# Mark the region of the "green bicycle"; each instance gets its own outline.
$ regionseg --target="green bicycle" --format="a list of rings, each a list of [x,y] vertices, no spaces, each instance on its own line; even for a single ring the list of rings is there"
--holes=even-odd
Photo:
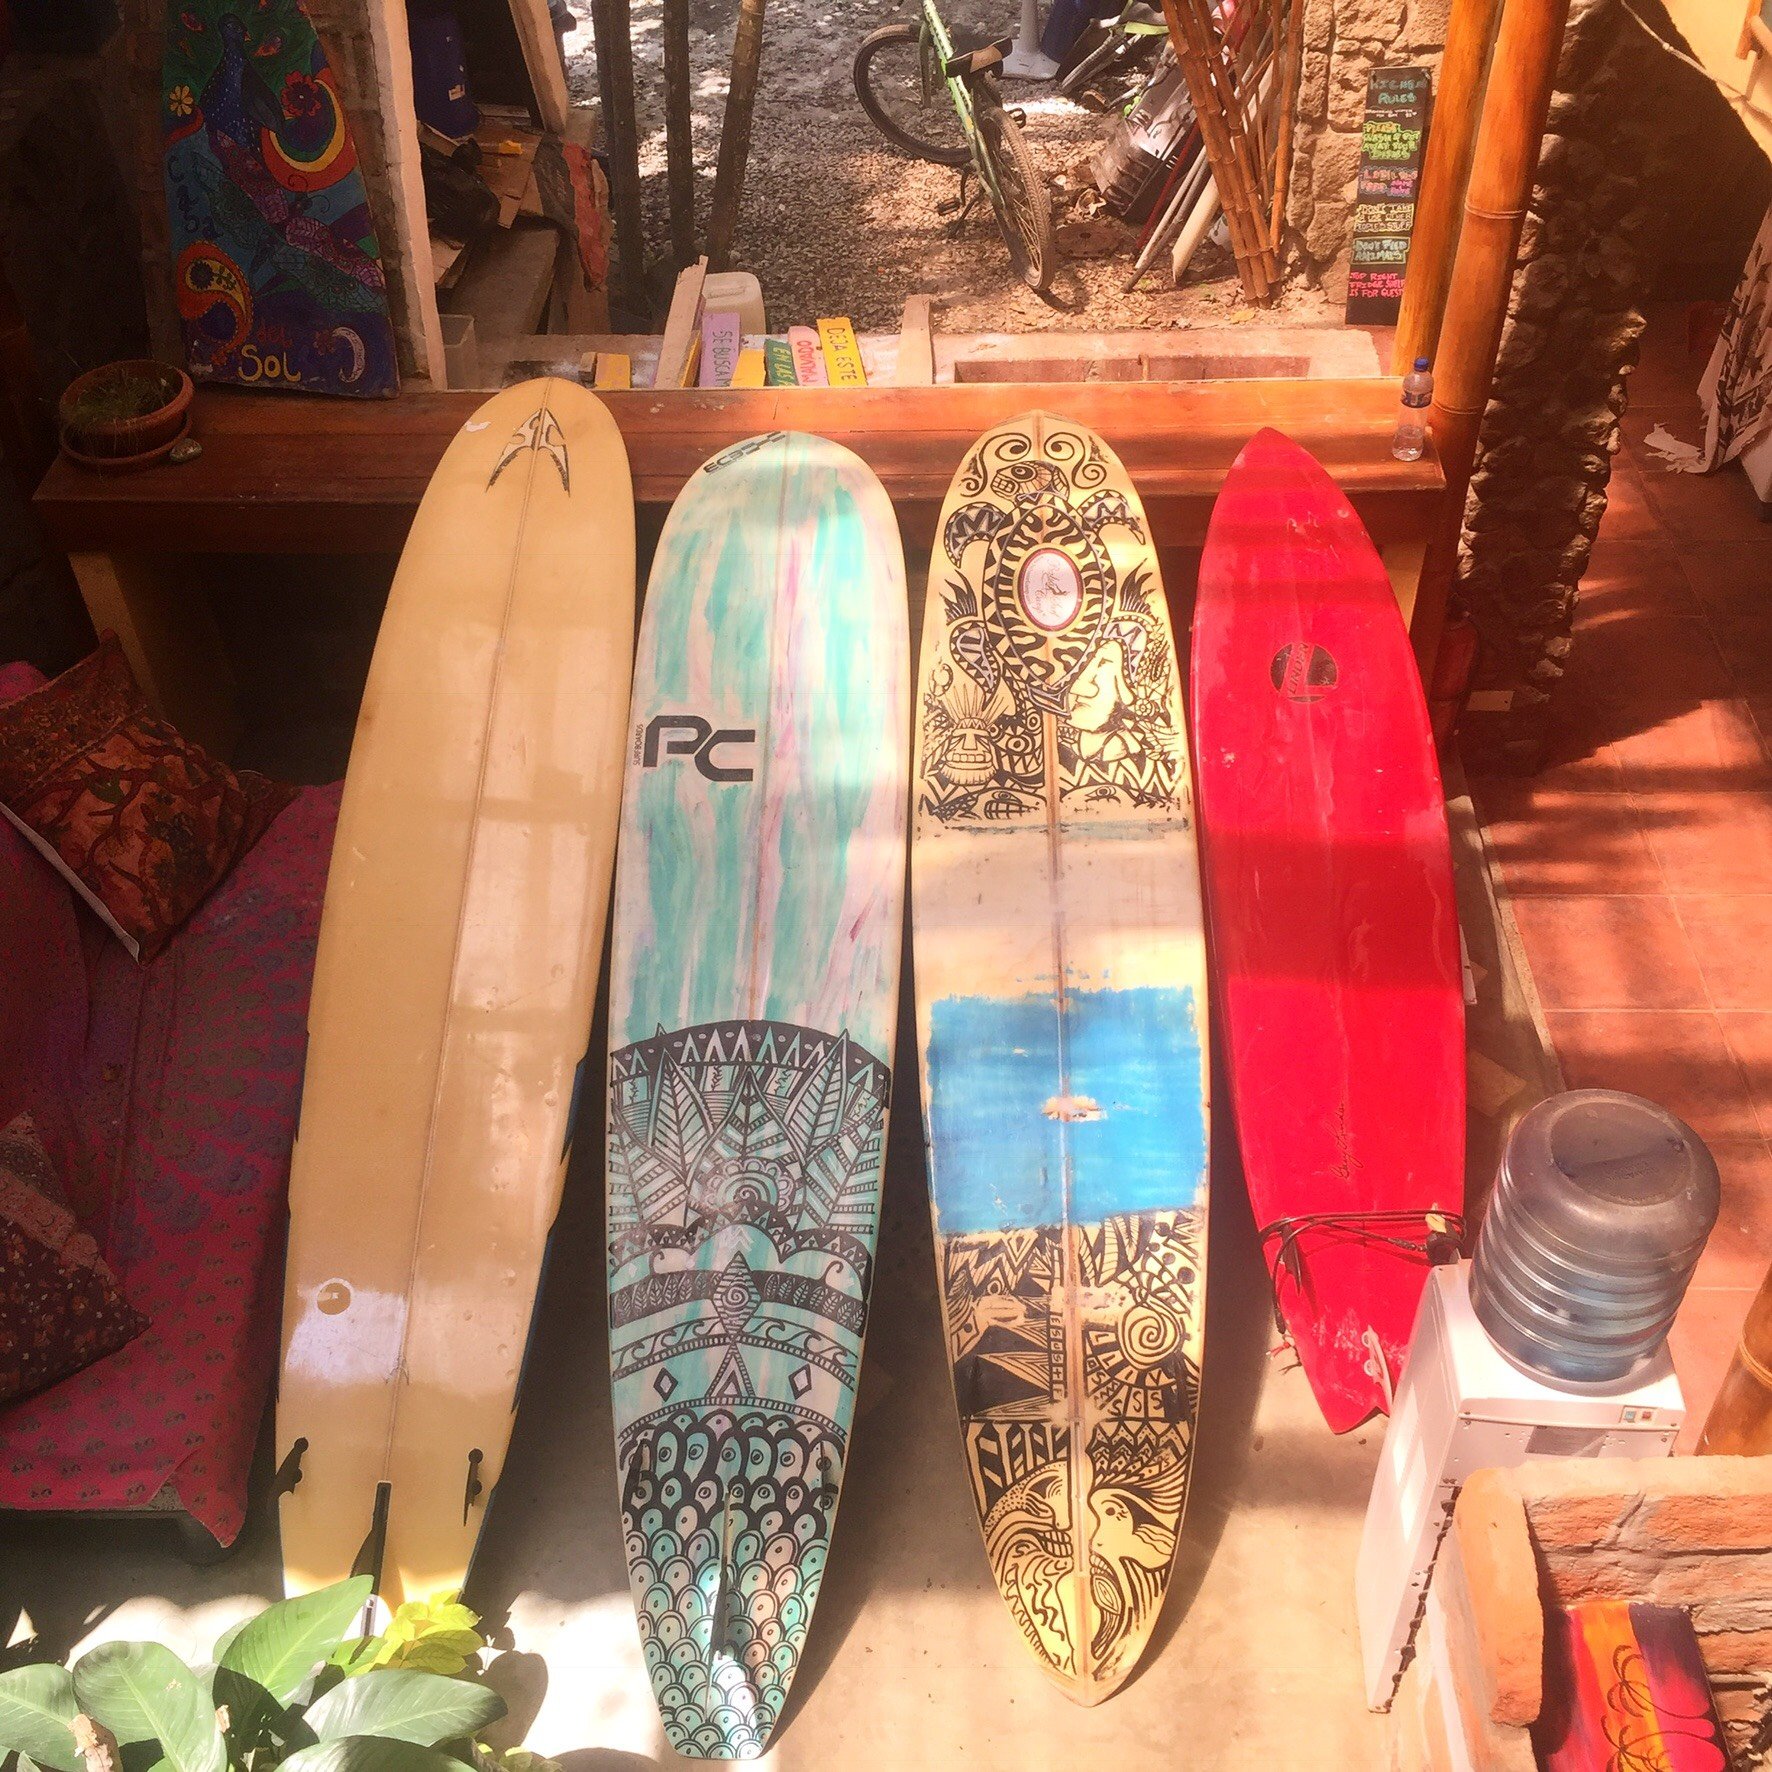
[[[972,206],[965,191],[967,176],[975,174],[992,207],[1016,273],[1031,289],[1046,290],[1058,263],[1047,192],[1021,130],[1024,117],[1003,107],[997,73],[1014,40],[955,42],[933,0],[920,0],[921,19],[886,26],[872,33],[860,44],[853,66],[855,89],[869,118],[892,145],[912,157],[961,169],[960,197],[939,207],[942,213],[965,212]]]

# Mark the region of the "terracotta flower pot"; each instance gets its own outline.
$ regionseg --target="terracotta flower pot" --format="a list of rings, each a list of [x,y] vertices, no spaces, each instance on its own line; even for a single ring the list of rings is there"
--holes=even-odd
[[[187,430],[194,385],[182,369],[152,360],[126,360],[102,366],[77,378],[63,393],[59,407],[61,446],[70,459],[90,467],[118,471],[144,466],[163,458]]]

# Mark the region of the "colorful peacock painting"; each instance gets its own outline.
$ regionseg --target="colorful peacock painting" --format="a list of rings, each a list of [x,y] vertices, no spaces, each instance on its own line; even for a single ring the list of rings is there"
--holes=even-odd
[[[395,393],[398,377],[386,282],[354,142],[330,65],[300,0],[171,0],[168,10],[163,89],[165,177],[176,296],[190,372],[199,381],[371,397]]]

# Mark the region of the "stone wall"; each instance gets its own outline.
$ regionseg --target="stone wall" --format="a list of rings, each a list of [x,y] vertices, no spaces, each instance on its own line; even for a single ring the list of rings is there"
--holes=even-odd
[[[1376,66],[1424,66],[1437,73],[1451,0],[1305,0],[1304,49],[1287,217],[1292,248],[1304,273],[1339,302],[1345,297],[1348,252],[1368,72]]]
[[[1708,80],[1658,47],[1618,0],[1574,0],[1530,211],[1522,235],[1510,309],[1471,487],[1457,594],[1483,641],[1477,683],[1461,728],[1466,759],[1477,767],[1529,770],[1539,762],[1550,734],[1551,699],[1568,654],[1577,591],[1606,503],[1606,490],[1652,282],[1684,215],[1706,186],[1760,181],[1759,197],[1731,207],[1750,218],[1733,262],[1743,262],[1772,174]],[[1638,0],[1637,11],[1667,37],[1674,32],[1656,0]]]

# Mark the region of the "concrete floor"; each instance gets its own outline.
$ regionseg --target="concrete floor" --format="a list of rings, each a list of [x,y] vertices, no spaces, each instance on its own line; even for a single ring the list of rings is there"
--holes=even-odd
[[[936,1300],[907,978],[871,1323],[850,1466],[827,1576],[787,1717],[766,1763],[791,1772],[854,1761],[897,1768],[940,1758],[983,1772],[1143,1772],[1147,1768],[1370,1768],[1385,1761],[1385,1723],[1364,1708],[1351,1584],[1356,1547],[1384,1424],[1337,1439],[1326,1430],[1297,1365],[1280,1350],[1227,1114],[1215,1128],[1203,1417],[1189,1512],[1166,1605],[1140,1673],[1101,1708],[1080,1710],[1049,1682],[1019,1638],[990,1578],[964,1476]],[[640,1655],[618,1530],[602,1280],[601,1112],[589,1102],[550,1259],[513,1446],[466,1593],[500,1647],[489,1676],[511,1706],[494,1739],[565,1759],[571,1772],[619,1772],[684,1764],[664,1744]],[[222,1630],[280,1592],[275,1529],[261,1516],[230,1562],[201,1570],[182,1561],[170,1527],[147,1521],[34,1521],[0,1516],[0,1663],[56,1655],[105,1639],[155,1637],[201,1663]],[[1466,1018],[1470,1056],[1469,1188],[1473,1209],[1483,1197],[1506,1129],[1530,1104],[1559,1086],[1505,902],[1493,889],[1471,804],[1454,779],[1450,807],[1461,910],[1477,997]]]
[[[1301,1374],[1273,1345],[1267,1286],[1232,1152],[1215,1165],[1204,1418],[1187,1528],[1154,1645],[1134,1681],[1096,1711],[1080,1710],[1049,1683],[1021,1642],[991,1582],[967,1492],[941,1342],[914,1084],[893,1112],[880,1261],[852,1455],[830,1566],[791,1706],[768,1764],[796,1771],[853,1759],[907,1767],[937,1754],[975,1768],[1146,1767],[1371,1767],[1382,1759],[1382,1725],[1361,1703],[1350,1571],[1381,1432],[1373,1426],[1338,1441],[1324,1428]],[[663,1742],[640,1657],[617,1527],[601,1284],[600,1137],[589,1127],[569,1181],[514,1443],[466,1596],[507,1646],[490,1673],[512,1708],[502,1737],[567,1760],[573,1772],[609,1772],[680,1763]],[[232,1561],[205,1571],[181,1562],[169,1529],[149,1522],[26,1522],[0,1524],[0,1630],[51,1655],[104,1639],[156,1637],[199,1663],[224,1627],[278,1592],[275,1534],[260,1524]],[[899,1077],[914,1078],[914,1053],[901,1041]]]

